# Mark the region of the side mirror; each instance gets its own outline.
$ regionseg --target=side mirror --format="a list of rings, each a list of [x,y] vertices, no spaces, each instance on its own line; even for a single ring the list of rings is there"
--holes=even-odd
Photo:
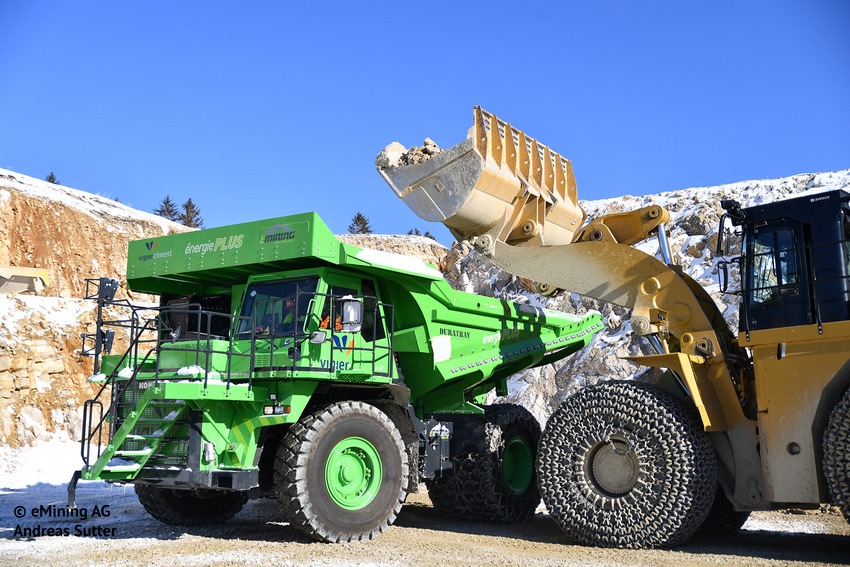
[[[110,353],[112,349],[114,338],[114,330],[107,330],[102,338],[103,350],[106,354]]]
[[[718,236],[715,253],[719,256],[725,255],[726,251],[727,251],[724,246],[724,239],[725,225],[728,214],[724,213],[720,218],[718,226]]]
[[[719,289],[721,293],[726,293],[728,286],[728,280],[729,276],[728,269],[729,262],[724,260],[720,260],[717,264],[719,278]]]
[[[119,286],[119,281],[113,278],[102,277],[99,281],[98,300],[101,303],[108,303],[113,300]]]
[[[347,332],[359,332],[362,325],[362,318],[363,306],[362,302],[350,296],[341,298],[343,302],[341,322],[342,331]]]
[[[721,293],[727,293],[729,286],[729,266],[732,264],[737,264],[740,271],[741,267],[741,257],[735,257],[728,261],[726,260],[719,260],[717,264],[719,280],[719,288]],[[731,293],[737,293],[736,291]]]
[[[327,339],[327,332],[323,330],[319,331],[313,331],[310,336],[309,341],[312,344],[323,344]]]

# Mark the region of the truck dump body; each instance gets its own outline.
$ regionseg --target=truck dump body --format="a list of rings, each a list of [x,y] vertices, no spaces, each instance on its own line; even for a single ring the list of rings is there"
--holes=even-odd
[[[395,305],[393,351],[397,353],[402,374],[412,388],[412,399],[427,399],[430,392],[465,376],[471,389],[478,380],[487,382],[485,391],[493,387],[495,381],[528,367],[560,359],[585,346],[602,324],[597,313],[582,317],[452,290],[440,272],[417,259],[349,245],[339,241],[314,212],[129,243],[127,286],[137,292],[195,295],[231,294],[232,316],[251,317],[250,313],[240,312],[247,283],[252,276],[274,274],[278,280],[294,270],[314,269],[316,273],[334,266],[344,267],[347,272],[373,277],[382,300]],[[315,293],[327,293],[327,287],[320,284]]]

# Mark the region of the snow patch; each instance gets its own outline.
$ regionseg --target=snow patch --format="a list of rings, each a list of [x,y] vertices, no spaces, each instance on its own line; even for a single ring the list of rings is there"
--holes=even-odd
[[[377,267],[383,267],[423,276],[435,279],[443,279],[443,274],[439,271],[427,265],[420,259],[393,253],[370,249],[363,249],[355,254],[355,258],[362,261]]]

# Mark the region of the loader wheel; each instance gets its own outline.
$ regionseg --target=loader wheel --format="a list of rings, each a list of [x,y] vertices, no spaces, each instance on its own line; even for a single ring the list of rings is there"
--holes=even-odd
[[[850,390],[847,390],[831,412],[828,425],[825,432],[823,443],[824,458],[823,467],[833,504],[840,507],[846,520],[850,523]]]
[[[750,511],[736,511],[731,503],[726,496],[722,488],[718,486],[713,504],[705,521],[699,529],[700,533],[715,535],[729,535],[737,533],[746,522],[750,515]]]
[[[275,465],[275,491],[292,526],[315,540],[326,542],[347,542],[374,538],[389,527],[395,520],[405,500],[409,474],[408,461],[400,434],[391,420],[374,406],[361,402],[338,402],[302,417],[290,430],[278,448]]]
[[[180,490],[149,485],[135,484],[135,491],[140,502],[148,513],[158,520],[169,525],[192,526],[219,524],[230,519],[239,512],[248,500],[247,495],[243,492],[226,491],[206,489]]]
[[[715,457],[711,444],[694,412],[682,402],[661,389],[637,382],[609,382],[602,385],[585,389],[567,399],[549,419],[541,440],[537,464],[540,492],[551,515],[567,535],[584,544],[606,547],[636,548],[678,545],[692,536],[705,520],[713,503],[717,486]]]
[[[511,523],[524,521],[534,512],[540,501],[534,466],[541,427],[531,413],[523,407],[512,404],[496,404],[485,407],[485,438],[480,452],[464,454],[453,459],[453,472],[441,477],[426,481],[432,502],[437,510],[445,516],[459,518]]]

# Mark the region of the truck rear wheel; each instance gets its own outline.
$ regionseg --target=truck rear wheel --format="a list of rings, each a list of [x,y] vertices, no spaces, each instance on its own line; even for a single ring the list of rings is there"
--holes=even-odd
[[[388,416],[372,405],[361,402],[338,402],[305,416],[291,428],[278,449],[275,465],[275,491],[292,526],[315,540],[327,542],[347,542],[374,538],[394,522],[405,500],[409,474],[408,463],[400,433]]]
[[[850,390],[846,390],[843,395],[832,411],[823,441],[824,461],[823,467],[833,504],[840,507],[846,520],[850,523]]]
[[[150,485],[135,484],[135,491],[140,502],[148,513],[159,521],[171,525],[192,526],[216,524],[222,523],[230,519],[239,512],[248,500],[246,493],[206,489],[188,490],[180,490]]]
[[[512,404],[495,404],[485,407],[485,437],[480,452],[462,455],[453,460],[453,472],[441,477],[426,481],[430,497],[435,508],[445,516],[503,522],[520,522],[525,520],[534,512],[540,501],[534,466],[541,427],[531,413],[523,407]]]
[[[541,439],[537,469],[541,495],[551,515],[567,535],[582,543],[596,546],[633,548],[671,546],[684,542],[703,524],[713,503],[717,486],[715,457],[711,444],[694,412],[682,402],[661,389],[637,382],[611,382],[585,389],[568,398],[550,418]]]

